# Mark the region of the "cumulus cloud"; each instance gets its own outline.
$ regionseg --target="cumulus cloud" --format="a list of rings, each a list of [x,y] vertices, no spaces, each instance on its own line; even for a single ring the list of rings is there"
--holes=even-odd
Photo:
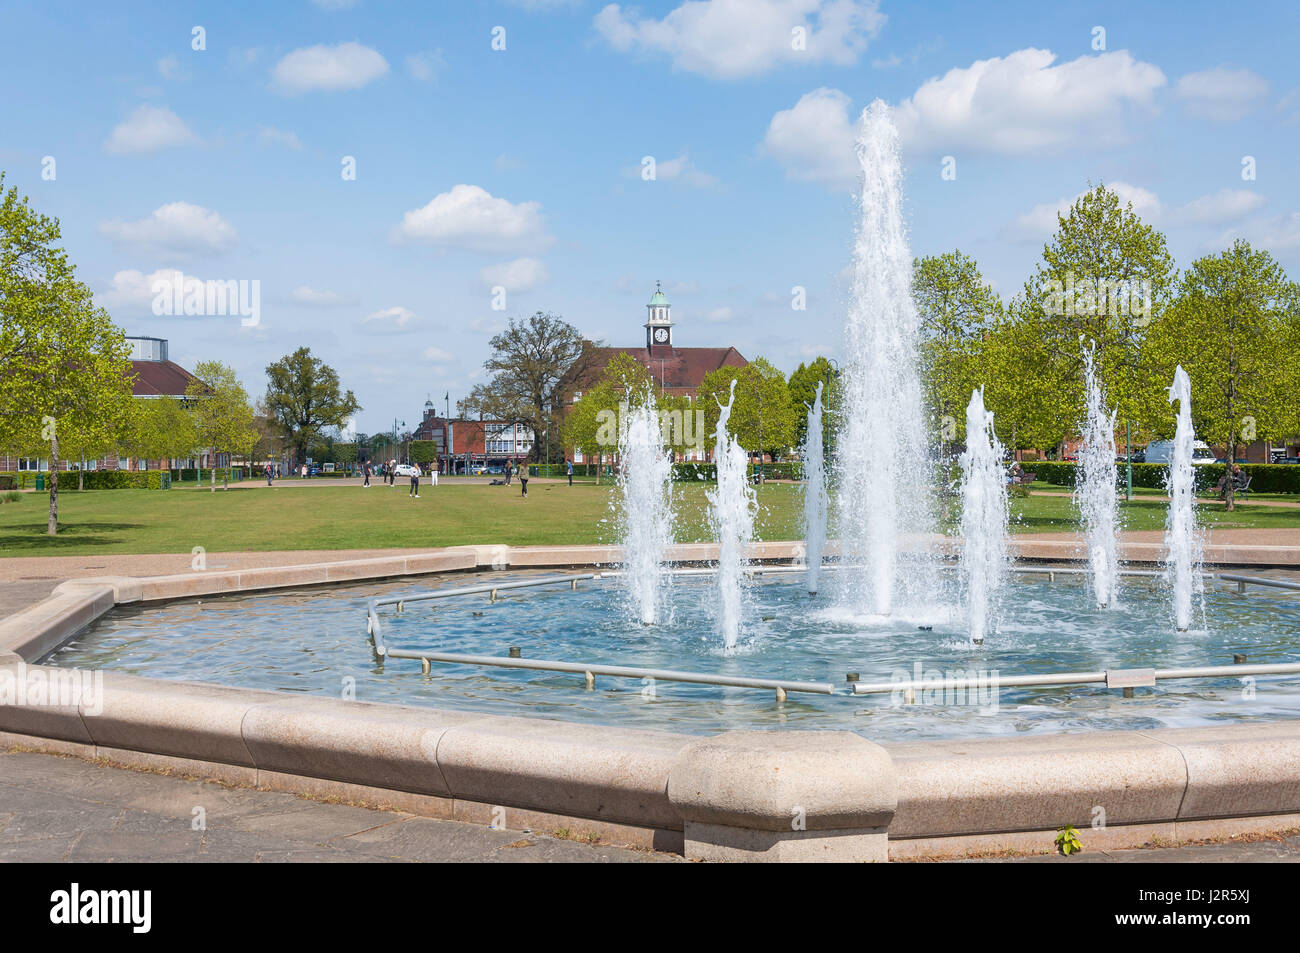
[[[395,334],[404,333],[415,330],[417,326],[417,319],[413,311],[401,306],[395,306],[374,312],[364,317],[362,321],[363,328],[371,333],[388,334]]]
[[[676,182],[694,187],[709,187],[717,183],[717,178],[698,169],[691,161],[687,155],[683,154],[677,158],[655,162],[655,181]],[[643,174],[642,166],[639,165],[628,170],[627,175],[640,178]]]
[[[446,65],[441,49],[433,51],[423,51],[406,57],[405,63],[408,72],[414,79],[424,82],[433,81]]]
[[[294,132],[282,130],[272,127],[260,127],[258,134],[258,140],[262,145],[271,146],[276,145],[295,150],[302,149],[302,144]]]
[[[205,280],[177,269],[161,269],[146,275],[137,269],[115,272],[109,287],[98,295],[101,304],[111,312],[152,313],[155,300],[161,297],[171,300],[179,293],[182,300],[197,295],[206,300],[229,300],[228,282],[223,280]]]
[[[425,243],[438,246],[494,253],[537,250],[549,246],[552,240],[545,230],[540,203],[533,201],[514,204],[505,199],[494,197],[481,187],[459,183],[449,191],[440,194],[423,207],[406,212],[392,235],[396,241]]]
[[[238,235],[233,226],[214,210],[182,201],[162,205],[145,218],[135,221],[110,220],[100,224],[99,232],[119,244],[136,246],[142,249],[175,257],[182,257],[197,254],[218,254],[227,251],[237,243]]]
[[[481,278],[484,284],[489,287],[501,286],[512,292],[525,292],[545,282],[549,276],[544,263],[535,258],[523,257],[502,264],[485,267],[481,272]]]
[[[290,296],[294,302],[308,307],[325,309],[355,304],[355,299],[333,292],[314,289],[305,284],[294,289]]]
[[[669,56],[675,68],[724,80],[758,75],[781,65],[829,63],[843,66],[855,63],[886,21],[875,0],[687,0],[659,20],[639,16],[636,10],[609,3],[594,19],[595,28],[616,51]],[[801,27],[805,42],[799,50],[792,31]]]
[[[855,133],[849,115],[851,99],[839,90],[823,87],[806,94],[790,109],[777,112],[771,120],[761,150],[781,164],[790,178],[816,182],[838,189],[852,189],[857,180],[859,167],[855,150]]]
[[[1221,224],[1241,219],[1261,208],[1265,203],[1265,198],[1258,193],[1243,189],[1223,189],[1216,193],[1200,197],[1176,209],[1172,216],[1179,224]]]
[[[287,95],[296,95],[313,91],[344,91],[360,88],[389,72],[389,65],[385,58],[375,50],[355,42],[348,42],[334,46],[318,45],[292,51],[281,59],[272,70],[272,81],[274,88]]]
[[[1042,241],[1055,232],[1058,226],[1058,215],[1064,215],[1085,192],[1074,196],[1047,203],[1041,203],[1016,218],[1003,232],[1003,237],[1012,241]],[[1159,219],[1162,207],[1157,195],[1149,190],[1122,182],[1109,182],[1105,186],[1118,195],[1122,203],[1131,204],[1134,213],[1149,222]]]
[[[1262,104],[1269,91],[1269,82],[1249,69],[1232,69],[1220,67],[1186,74],[1178,80],[1174,92],[1189,115],[1212,120],[1223,121],[1240,119]]]
[[[927,81],[897,107],[896,120],[905,147],[922,150],[961,148],[1005,154],[1029,154],[1116,141],[1122,134],[1125,108],[1154,109],[1154,93],[1168,83],[1160,68],[1134,59],[1128,51],[1105,52],[1054,65],[1057,56],[1049,50],[1027,48],[1008,55],[979,61]]]
[[[184,121],[172,111],[164,107],[141,105],[131,112],[111,133],[104,145],[106,151],[116,154],[140,154],[153,152],[168,148],[196,144],[197,138]]]
[[[437,364],[444,364],[454,362],[456,359],[452,353],[436,346],[430,346],[423,351],[423,358],[427,361]]]

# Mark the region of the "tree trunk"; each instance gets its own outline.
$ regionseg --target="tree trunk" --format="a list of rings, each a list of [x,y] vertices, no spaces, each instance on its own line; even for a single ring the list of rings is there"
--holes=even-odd
[[[58,444],[57,433],[52,433],[50,441],[51,454],[50,461],[49,508],[47,526],[47,536],[57,536],[58,510]]]
[[[1226,511],[1232,512],[1235,508],[1235,482],[1233,474],[1233,468],[1235,461],[1235,432],[1231,429],[1229,433],[1224,483]]]

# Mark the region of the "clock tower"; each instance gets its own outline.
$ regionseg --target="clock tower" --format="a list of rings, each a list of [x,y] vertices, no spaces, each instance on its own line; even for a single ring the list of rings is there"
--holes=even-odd
[[[647,306],[646,339],[646,348],[652,351],[658,348],[672,348],[672,326],[669,303],[660,288],[660,283],[656,281],[656,290]]]

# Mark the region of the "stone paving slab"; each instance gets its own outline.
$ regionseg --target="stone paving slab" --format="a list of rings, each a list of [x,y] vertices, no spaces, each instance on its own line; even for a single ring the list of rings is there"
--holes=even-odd
[[[566,862],[594,863],[682,861],[674,855],[575,842],[540,833],[513,831],[300,798],[285,793],[230,788],[214,783],[135,771],[68,757],[9,750],[0,752],[0,862],[488,862],[499,863]],[[206,830],[191,829],[194,807],[205,809]]]

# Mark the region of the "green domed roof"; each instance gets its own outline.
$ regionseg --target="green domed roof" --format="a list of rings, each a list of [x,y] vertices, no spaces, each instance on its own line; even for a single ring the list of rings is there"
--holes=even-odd
[[[657,290],[653,295],[649,302],[649,305],[667,305],[668,301],[662,292]]]

